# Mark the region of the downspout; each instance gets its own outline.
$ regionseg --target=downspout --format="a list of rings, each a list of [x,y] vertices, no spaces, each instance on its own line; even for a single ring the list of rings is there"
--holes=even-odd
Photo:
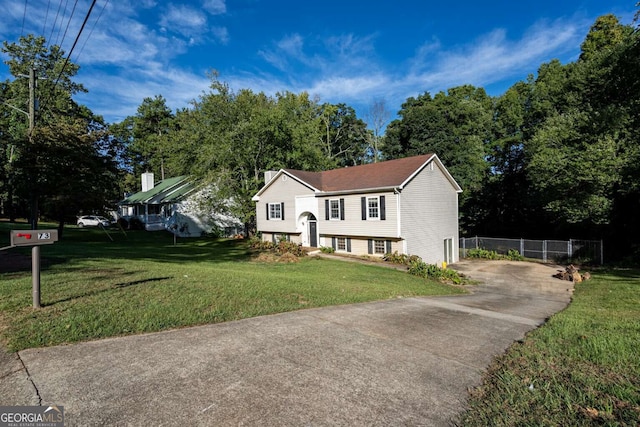
[[[401,212],[401,206],[400,201],[401,193],[397,186],[394,189],[394,195],[396,195],[396,205],[397,227],[397,237],[400,238],[401,236],[401,229],[402,231],[401,224],[402,219]]]

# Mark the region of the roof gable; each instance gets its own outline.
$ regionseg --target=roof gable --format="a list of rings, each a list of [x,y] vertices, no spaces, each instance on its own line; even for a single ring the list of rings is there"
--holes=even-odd
[[[178,176],[180,177],[169,178],[158,182],[152,189],[135,193],[120,201],[118,205],[154,204],[174,203],[183,199],[188,195],[195,190],[196,186],[187,180],[187,176]]]

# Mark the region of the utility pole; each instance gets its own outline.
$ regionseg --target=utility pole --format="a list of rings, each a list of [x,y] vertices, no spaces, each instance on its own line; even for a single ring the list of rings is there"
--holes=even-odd
[[[35,157],[35,153],[33,141],[33,137],[35,126],[35,87],[36,83],[35,70],[32,66],[29,71],[29,104],[28,108],[29,126],[28,135],[29,145],[29,149]],[[33,175],[29,177],[32,183],[31,202],[31,213],[30,215],[31,229],[36,230],[38,225],[38,209],[37,178],[35,175],[37,172],[37,165],[34,157],[33,162]]]
[[[38,226],[38,196],[37,179],[36,175],[38,171],[33,140],[35,125],[35,89],[36,83],[35,70],[32,66],[29,71],[29,133],[28,137],[29,143],[29,149],[33,155],[32,166],[32,175],[28,178],[32,181],[31,202],[31,230],[37,230]],[[33,308],[41,308],[40,291],[40,245],[32,246],[32,286]]]
[[[29,75],[18,74],[17,77],[27,77],[29,80],[29,99],[28,112],[6,103],[2,102],[5,105],[28,116],[29,123],[28,134],[28,144],[27,151],[34,155],[31,160],[32,172],[28,178],[32,187],[31,196],[31,200],[30,225],[33,230],[37,230],[38,220],[38,199],[37,176],[38,171],[35,153],[34,142],[35,119],[36,105],[35,88],[36,90],[36,71],[32,66],[29,71]],[[10,162],[11,164],[13,157],[13,146],[12,148]]]

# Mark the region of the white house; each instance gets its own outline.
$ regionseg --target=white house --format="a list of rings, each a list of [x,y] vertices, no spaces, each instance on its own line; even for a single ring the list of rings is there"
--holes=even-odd
[[[212,211],[206,208],[204,203],[199,202],[212,190],[208,187],[198,187],[186,176],[170,178],[154,183],[154,173],[143,173],[142,178],[142,191],[129,195],[123,200],[119,202],[120,211],[119,216],[128,221],[136,219],[142,223],[147,231],[168,230],[182,237],[198,237],[205,233],[209,233],[215,230],[225,236],[232,236],[242,232],[243,226],[239,220],[231,216]]]
[[[265,240],[276,240],[282,237],[309,247],[330,246],[338,252],[379,256],[396,251],[400,253],[420,256],[425,262],[438,264],[456,262],[458,258],[458,194],[463,191],[434,153],[382,162],[319,172],[311,172],[288,169],[265,172],[265,185],[253,198],[256,203],[257,229]]]

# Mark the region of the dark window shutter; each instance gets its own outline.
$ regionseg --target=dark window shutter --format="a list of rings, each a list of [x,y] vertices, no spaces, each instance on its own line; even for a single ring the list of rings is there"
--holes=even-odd
[[[392,249],[392,242],[389,240],[387,240],[386,243],[386,253],[391,253]]]
[[[382,220],[386,220],[386,213],[385,200],[385,196],[381,196],[379,197],[380,213],[380,219]]]
[[[368,252],[369,254],[373,254],[373,241],[374,240],[370,239],[368,241]]]
[[[284,202],[281,202],[281,220],[285,220],[285,219]]]
[[[337,244],[336,237],[332,237],[332,247],[335,251],[337,248]]]
[[[325,201],[325,219],[328,220],[330,219],[330,203],[328,199],[326,200]]]
[[[340,220],[344,220],[345,218],[345,211],[344,202],[344,198],[340,198],[342,199],[339,199],[340,216]]]
[[[346,246],[347,252],[351,252],[351,238],[347,238],[346,241]]]
[[[362,220],[366,220],[367,218],[367,202],[366,197],[361,197],[361,204]]]
[[[269,203],[266,203],[266,218],[267,220],[271,219],[269,217]]]

